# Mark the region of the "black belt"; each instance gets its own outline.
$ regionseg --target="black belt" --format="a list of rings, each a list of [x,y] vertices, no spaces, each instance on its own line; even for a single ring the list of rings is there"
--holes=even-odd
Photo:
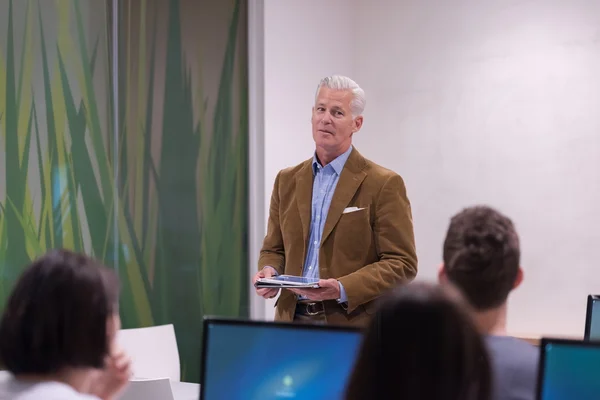
[[[295,312],[302,315],[315,316],[324,313],[325,309],[323,302],[307,302],[303,303],[297,303]]]

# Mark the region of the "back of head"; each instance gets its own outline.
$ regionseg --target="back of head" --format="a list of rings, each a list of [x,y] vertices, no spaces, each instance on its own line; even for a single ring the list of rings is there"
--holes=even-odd
[[[514,286],[519,270],[520,258],[519,239],[511,220],[494,209],[484,206],[477,206],[463,210],[452,218],[444,244],[443,255],[445,273],[449,280],[459,288],[474,308],[481,311],[498,307],[505,303],[508,295]]]
[[[489,360],[484,344],[471,318],[468,306],[457,291],[450,286],[445,287],[418,283],[411,283],[397,288],[385,297],[365,334],[361,349],[346,391],[346,399],[396,398],[410,400],[475,400],[486,400],[490,398],[491,384]]]
[[[73,367],[98,368],[103,366],[104,359],[109,351],[109,343],[107,326],[108,320],[113,314],[118,312],[118,280],[114,273],[87,256],[64,250],[54,250],[37,259],[25,270],[16,284],[7,302],[0,324],[0,361],[3,366],[15,375],[26,374],[44,375],[58,372],[63,368]]]

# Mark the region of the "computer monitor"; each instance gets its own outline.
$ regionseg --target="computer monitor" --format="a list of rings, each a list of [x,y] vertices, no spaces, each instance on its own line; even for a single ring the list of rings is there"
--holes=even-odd
[[[600,398],[600,343],[579,340],[549,339],[543,338],[541,344],[541,353],[538,383],[537,400],[596,400]]]
[[[326,399],[330,400],[341,399],[362,339],[362,333],[359,329],[345,328],[321,325],[281,323],[277,322],[232,320],[228,319],[205,318],[204,323],[202,370],[200,396],[202,400],[226,399],[231,400],[309,399],[313,400]]]
[[[600,295],[588,295],[587,300],[586,318],[585,327],[584,340],[600,340]]]

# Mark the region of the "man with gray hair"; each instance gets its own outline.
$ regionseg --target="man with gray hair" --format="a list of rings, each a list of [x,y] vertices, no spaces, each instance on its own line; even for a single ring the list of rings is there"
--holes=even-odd
[[[312,158],[296,166],[280,171],[276,177],[270,205],[268,227],[258,263],[259,269],[252,280],[283,274],[319,279],[319,289],[284,289],[276,304],[276,320],[364,326],[375,309],[375,300],[397,284],[411,281],[417,274],[417,261],[410,204],[403,180],[399,175],[364,158],[352,145],[352,136],[362,128],[365,103],[365,93],[351,78],[335,75],[320,80],[312,113],[312,134],[317,148]],[[279,293],[278,289],[258,288],[256,293],[265,298],[273,298]]]

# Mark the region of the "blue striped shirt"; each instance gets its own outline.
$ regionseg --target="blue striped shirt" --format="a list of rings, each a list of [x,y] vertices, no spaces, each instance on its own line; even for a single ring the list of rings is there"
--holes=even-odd
[[[329,209],[336,187],[345,164],[353,148],[351,145],[348,150],[339,156],[324,167],[319,162],[315,153],[312,164],[314,180],[313,182],[311,215],[310,230],[307,253],[303,271],[303,276],[309,278],[314,278],[319,279],[319,250],[321,243],[323,232]],[[341,294],[339,302],[347,302],[347,297],[344,289],[340,282],[340,288]]]

